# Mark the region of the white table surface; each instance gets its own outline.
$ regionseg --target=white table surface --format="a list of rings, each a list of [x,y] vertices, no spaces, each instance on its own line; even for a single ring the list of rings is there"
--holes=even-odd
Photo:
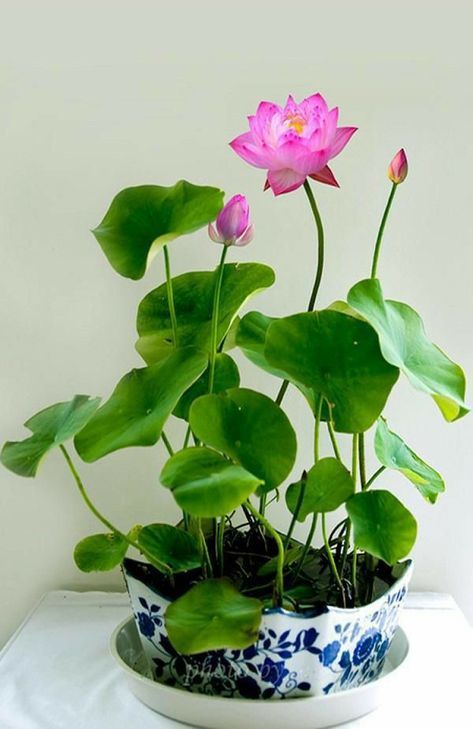
[[[46,594],[0,653],[0,729],[178,729],[183,725],[155,713],[142,704],[129,692],[123,675],[109,654],[108,642],[112,629],[130,613],[127,595],[118,593],[54,591]],[[411,593],[400,622],[408,635],[411,648],[409,660],[396,684],[396,692],[373,714],[343,725],[345,729],[418,729],[444,727],[448,729],[473,729],[473,632],[451,596],[435,593]]]

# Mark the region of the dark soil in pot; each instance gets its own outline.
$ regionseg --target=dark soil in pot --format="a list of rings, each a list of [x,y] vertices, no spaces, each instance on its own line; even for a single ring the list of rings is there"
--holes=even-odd
[[[353,594],[351,577],[352,573],[352,554],[346,554],[344,570],[341,574],[345,590],[344,600],[334,579],[324,548],[309,550],[300,569],[300,561],[303,545],[292,538],[287,548],[284,575],[284,608],[298,612],[302,612],[326,605],[350,608],[366,605],[383,595],[403,573],[405,567],[402,563],[392,566],[363,553],[357,555],[357,593]],[[277,548],[274,540],[263,533],[258,525],[251,528],[228,528],[225,533],[224,549],[225,555],[225,574],[243,594],[261,599],[267,607],[271,607]],[[191,586],[206,576],[201,569],[175,574],[170,577],[160,572],[152,566],[132,560],[126,560],[127,571],[133,576],[146,582],[150,588],[172,602],[189,590]],[[343,525],[337,525],[330,537],[330,542],[338,562],[342,561]],[[214,534],[207,534],[206,541],[211,558],[216,567]]]

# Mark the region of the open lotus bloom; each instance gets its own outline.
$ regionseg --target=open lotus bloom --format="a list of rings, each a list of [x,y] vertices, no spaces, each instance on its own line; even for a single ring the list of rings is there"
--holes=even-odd
[[[319,93],[308,97],[298,105],[290,95],[284,108],[276,104],[264,101],[259,104],[256,114],[249,117],[250,131],[235,138],[230,144],[233,150],[248,163],[256,167],[268,170],[266,185],[277,195],[295,190],[303,184],[308,177],[326,184],[339,187],[336,180],[327,163],[342,151],[356,130],[356,127],[338,127],[338,108],[329,109],[325,100]]]
[[[253,239],[254,231],[253,225],[249,223],[249,207],[245,196],[237,194],[228,201],[219,214],[216,221],[216,226],[209,222],[208,229],[209,236],[214,242],[226,245],[246,246]]]

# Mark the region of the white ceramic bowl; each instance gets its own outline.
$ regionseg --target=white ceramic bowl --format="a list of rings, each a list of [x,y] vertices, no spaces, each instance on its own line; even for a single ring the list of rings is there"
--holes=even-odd
[[[264,726],[269,726],[273,729],[287,729],[292,726],[301,729],[321,729],[352,720],[369,713],[379,706],[384,697],[395,690],[401,669],[405,665],[409,647],[407,637],[402,629],[398,628],[386,657],[382,674],[378,679],[359,687],[328,695],[289,699],[282,701],[270,701],[219,697],[189,692],[183,689],[166,686],[152,679],[134,620],[131,616],[121,623],[114,632],[110,642],[111,653],[123,671],[130,689],[139,700],[153,710],[178,721],[207,729],[260,729]]]

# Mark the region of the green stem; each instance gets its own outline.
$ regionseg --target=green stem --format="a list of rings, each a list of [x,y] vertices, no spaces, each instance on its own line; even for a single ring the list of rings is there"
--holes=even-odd
[[[263,516],[265,515],[266,505],[266,493],[262,492],[260,497],[259,506],[259,511]]]
[[[269,521],[247,500],[246,502],[246,506],[249,511],[262,525],[273,538],[275,541],[278,549],[276,578],[274,592],[273,601],[275,606],[281,606],[284,588],[284,578],[283,574],[284,568],[284,556],[285,552],[282,540],[278,532],[273,527]]]
[[[316,408],[316,413],[314,433],[314,463],[317,463],[319,459],[319,441],[321,417],[324,396],[319,395]],[[295,580],[303,567],[307,554],[310,548],[317,521],[316,516],[318,515],[314,514],[310,531],[297,567],[294,578]]]
[[[386,466],[381,466],[370,478],[366,483],[364,489],[362,489],[366,491],[378,477],[383,472],[386,470]]]
[[[357,478],[358,462],[358,452],[359,436],[358,432],[353,434],[352,449],[352,477],[356,487]]]
[[[183,444],[183,449],[187,447],[188,445],[191,434],[191,427],[189,424],[187,427]]]
[[[314,310],[316,300],[320,286],[323,272],[324,260],[324,233],[323,224],[317,204],[310,185],[307,179],[304,183],[304,189],[308,198],[315,222],[317,231],[318,253],[316,274],[307,309],[309,312]],[[281,404],[288,386],[289,382],[284,380],[277,395],[276,400],[277,404]]]
[[[348,551],[350,543],[351,533],[351,521],[348,517],[347,522],[347,526],[345,532],[341,562],[340,569],[340,573],[343,577],[345,570],[346,563],[347,561]]]
[[[353,547],[352,568],[352,576],[353,598],[353,605],[355,606],[356,602],[357,592],[357,549],[355,543]]]
[[[295,573],[293,578],[293,582],[296,581],[303,567],[306,558],[311,546],[314,534],[316,529],[318,513],[314,513],[312,519],[311,525],[301,556],[297,565]]]
[[[178,345],[178,330],[173,291],[172,279],[171,275],[169,254],[167,245],[163,245],[163,250],[165,266],[167,297],[173,335],[173,343],[176,349]]]
[[[204,569],[204,577],[213,576],[213,568],[204,533],[203,532],[200,517],[197,520],[197,529],[201,546],[202,552],[204,559],[203,565]]]
[[[172,456],[174,455],[174,450],[168,438],[163,430],[161,434],[161,438],[167,450],[169,455]]]
[[[397,187],[397,183],[393,183],[382,218],[376,241],[371,270],[371,274],[370,275],[372,279],[376,278],[378,261],[381,245],[386,224]]]
[[[330,438],[336,459],[342,462],[342,459],[336,438],[332,422],[329,419],[327,422],[327,426]]]
[[[161,434],[161,438],[167,450],[170,457],[172,457],[175,452],[167,436],[163,430]],[[189,527],[189,523],[188,516],[183,510],[182,513],[185,530],[188,531]]]
[[[98,520],[112,532],[118,535],[130,545],[146,556],[149,561],[161,571],[169,575],[172,575],[172,570],[164,563],[151,556],[142,546],[118,529],[99,512],[90,499],[87,493],[83,483],[79,475],[65,446],[61,444],[59,447],[64,457],[84,501],[90,510]]]
[[[289,381],[288,380],[284,380],[279,390],[275,400],[276,404],[280,405],[284,397],[286,392],[289,385]]]
[[[298,515],[303,502],[306,486],[306,482],[307,481],[303,480],[296,504],[296,505],[284,543],[285,548],[289,547],[288,546],[297,521]]]
[[[347,560],[350,543],[352,524],[349,517],[345,534],[340,571],[343,577]],[[353,437],[352,462],[352,477],[356,487],[357,473],[357,458],[359,443],[358,434],[354,434]]]
[[[248,509],[245,504],[242,504],[242,509],[247,520],[249,526],[252,528],[257,525],[257,520],[255,520],[251,513]]]
[[[320,214],[310,185],[307,179],[304,183],[304,188],[307,195],[316,224],[318,240],[318,256],[316,274],[314,283],[308,306],[308,311],[313,311],[320,286],[323,271],[324,261],[324,230]]]
[[[224,543],[225,521],[225,516],[221,516],[219,522],[217,531],[218,537],[218,560],[220,572],[220,576],[223,576],[224,572]]]
[[[365,451],[364,432],[359,434],[358,444],[359,466],[360,482],[362,491],[366,490],[366,466]]]
[[[225,259],[228,251],[228,245],[223,245],[220,261],[217,269],[214,290],[212,311],[211,334],[209,368],[209,381],[208,390],[210,394],[213,392],[214,385],[216,357],[218,348],[218,328],[220,299],[224,270]],[[217,545],[218,561],[220,568],[220,572],[223,576],[224,564],[224,558],[223,549],[224,543],[223,539],[224,523],[224,517],[222,517],[219,526],[214,521],[217,534]],[[188,440],[187,433],[185,438]]]
[[[225,259],[228,251],[228,246],[223,245],[223,248],[217,272],[217,276],[214,291],[212,317],[210,354],[209,373],[209,393],[212,393],[214,384],[215,369],[215,365],[218,343],[217,339],[218,335],[218,316],[220,300],[221,288],[223,279]]]
[[[357,464],[359,444],[359,434],[355,433],[353,436],[352,459],[352,477],[356,487],[358,462]],[[355,542],[353,545],[352,574],[353,601],[355,603],[357,591],[357,577],[356,573],[357,561],[357,548]],[[347,543],[350,536],[349,532],[351,532],[351,522],[349,522],[349,529],[347,529]]]
[[[326,516],[324,512],[322,515],[322,529],[323,539],[327,555],[333,574],[338,585],[340,589],[343,607],[346,607],[345,594],[344,587],[333,556],[329,543],[327,535],[326,526]]]
[[[367,488],[366,469],[365,452],[364,433],[360,433],[358,445],[359,447],[359,467],[361,490],[365,491]],[[365,598],[367,604],[371,601],[374,576],[374,558],[370,555],[366,554],[366,564],[370,573],[370,578],[367,582],[367,588]],[[356,552],[354,552],[354,565],[352,565],[352,583],[353,581],[353,574],[356,582]]]
[[[319,443],[320,427],[322,410],[323,400],[323,396],[319,394],[316,411],[316,415],[314,433],[314,462],[317,463],[319,459]]]

